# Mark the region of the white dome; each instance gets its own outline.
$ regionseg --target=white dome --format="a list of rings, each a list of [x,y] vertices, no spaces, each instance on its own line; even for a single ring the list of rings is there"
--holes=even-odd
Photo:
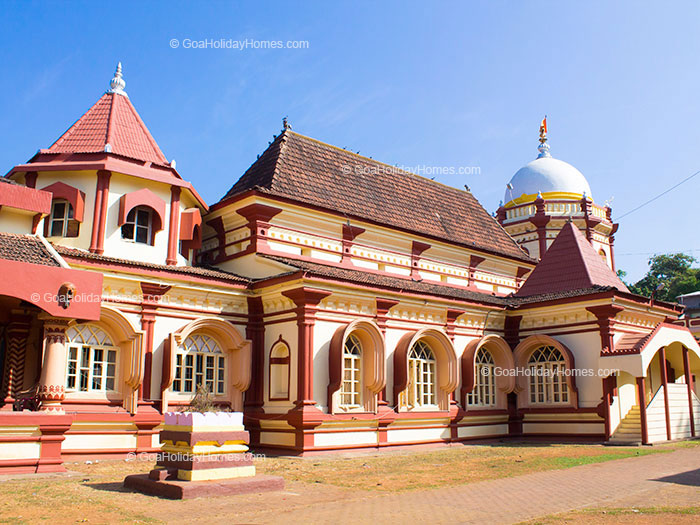
[[[540,192],[544,194],[549,192],[572,193],[583,196],[584,192],[588,198],[592,199],[591,189],[583,174],[573,166],[563,161],[547,156],[542,156],[527,164],[514,174],[510,182],[511,189],[507,187],[503,201],[507,203],[524,195],[536,195]]]

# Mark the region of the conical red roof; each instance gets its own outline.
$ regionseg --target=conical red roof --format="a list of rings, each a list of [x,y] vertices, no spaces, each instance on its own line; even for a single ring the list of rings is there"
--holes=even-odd
[[[85,153],[108,152],[143,161],[164,165],[169,163],[127,96],[116,93],[106,93],[47,150],[52,153]]]
[[[610,268],[574,224],[569,221],[562,229],[539,263],[515,295],[520,297],[591,288],[598,286],[613,287],[625,292],[629,292],[626,286]]]

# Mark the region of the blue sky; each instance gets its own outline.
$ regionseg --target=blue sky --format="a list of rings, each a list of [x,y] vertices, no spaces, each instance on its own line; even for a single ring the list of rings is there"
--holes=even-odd
[[[392,164],[407,166],[479,166],[481,174],[437,176],[438,180],[460,188],[466,183],[489,211],[495,210],[513,173],[536,156],[538,124],[546,112],[553,155],[578,167],[588,179],[597,203],[611,199],[617,217],[700,169],[700,71],[699,4],[695,2],[342,2],[125,2],[4,3],[0,31],[0,61],[2,65],[0,151],[3,172],[31,157],[38,148],[47,147],[106,90],[117,60],[123,61],[127,92],[167,157],[176,159],[179,172],[193,182],[209,204],[218,200],[265,148],[287,114],[296,131]],[[643,276],[650,254],[681,251],[700,256],[697,214],[700,175],[645,208],[622,219],[616,239],[617,264],[633,281]],[[306,40],[309,49],[172,49],[172,39]]]

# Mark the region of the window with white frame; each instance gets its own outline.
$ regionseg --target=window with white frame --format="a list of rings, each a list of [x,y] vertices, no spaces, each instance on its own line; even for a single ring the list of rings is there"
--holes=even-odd
[[[51,214],[49,218],[49,226],[47,236],[56,237],[77,237],[79,232],[79,222],[74,219],[74,213],[73,206],[67,201],[63,199],[56,199],[52,201]]]
[[[128,214],[125,222],[121,228],[122,239],[139,243],[148,244],[152,244],[152,210],[144,206],[140,206],[132,209]]]
[[[552,346],[543,346],[536,349],[529,358],[528,364],[530,376],[529,380],[530,386],[530,404],[565,404],[569,402],[569,396],[566,378],[566,363],[560,351]]]
[[[484,348],[480,348],[476,356],[474,371],[475,377],[473,390],[467,394],[467,405],[471,407],[492,407],[496,405],[495,374],[495,365],[494,360],[490,352]]]
[[[355,335],[351,334],[345,341],[343,352],[343,379],[340,394],[340,404],[343,409],[351,409],[361,407],[362,403],[361,397],[362,381],[361,375],[362,371],[362,348],[360,340]]]
[[[408,394],[407,403],[410,408],[432,406],[436,405],[436,393],[435,389],[436,377],[436,361],[433,352],[427,344],[420,339],[413,346],[409,352],[408,357]]]
[[[172,388],[175,392],[186,394],[195,394],[200,385],[204,386],[211,393],[217,395],[225,395],[225,357],[221,348],[215,339],[205,334],[194,334],[187,337],[175,354],[175,376]]]
[[[115,390],[117,374],[117,360],[118,350],[107,333],[98,326],[93,324],[83,324],[70,327],[66,332],[68,361],[67,359],[66,390],[77,392],[107,392]]]

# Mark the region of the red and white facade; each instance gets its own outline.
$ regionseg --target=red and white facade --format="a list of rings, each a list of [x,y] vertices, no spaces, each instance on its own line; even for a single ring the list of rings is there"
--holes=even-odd
[[[10,171],[0,186],[0,264],[6,277],[0,285],[0,318],[4,404],[0,408],[0,472],[56,471],[69,458],[123,457],[130,453],[156,450],[163,413],[188,403],[199,383],[209,387],[218,403],[243,411],[252,447],[295,454],[522,436],[606,440],[652,441],[693,436],[700,413],[695,377],[700,371],[700,347],[685,328],[674,325],[682,310],[678,305],[654,302],[630,293],[600,256],[594,236],[614,230],[608,210],[605,221],[578,218],[563,222],[540,262],[528,256],[470,194],[395,169],[285,129],[220,202],[209,207],[160,150],[128,98],[119,67],[108,92],[50,147]]]

